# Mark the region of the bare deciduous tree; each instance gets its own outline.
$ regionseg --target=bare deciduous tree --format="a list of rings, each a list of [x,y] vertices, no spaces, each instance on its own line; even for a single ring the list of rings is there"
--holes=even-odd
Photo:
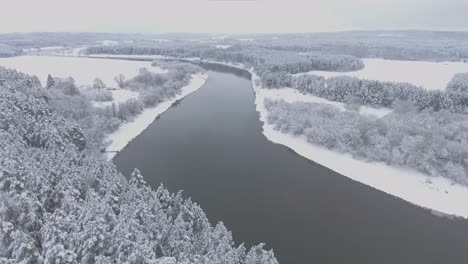
[[[117,83],[118,87],[122,89],[125,88],[125,87],[127,83],[126,78],[123,74],[120,74],[114,77],[114,81]]]
[[[105,88],[105,85],[103,81],[99,78],[95,78],[93,84],[93,88],[99,90],[100,90]]]

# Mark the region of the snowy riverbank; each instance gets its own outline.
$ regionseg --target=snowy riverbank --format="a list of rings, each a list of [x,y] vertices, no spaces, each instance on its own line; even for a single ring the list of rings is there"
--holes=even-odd
[[[465,203],[468,199],[468,187],[453,182],[443,177],[432,177],[410,169],[389,166],[383,163],[371,162],[355,159],[349,154],[336,152],[308,142],[304,136],[295,136],[275,130],[273,125],[267,123],[268,112],[263,105],[266,98],[275,99],[283,99],[288,102],[301,101],[334,104],[333,102],[312,96],[303,95],[289,88],[276,89],[265,89],[261,87],[259,78],[252,69],[239,65],[232,65],[228,63],[220,63],[249,71],[252,75],[252,83],[255,93],[255,104],[263,125],[263,135],[272,142],[286,146],[298,154],[351,179],[416,205],[430,210],[437,215],[447,215],[468,218],[468,207]],[[382,116],[389,113],[391,109],[376,109],[368,107],[361,107],[360,114],[371,114]],[[335,105],[339,108],[343,108],[343,105]]]
[[[260,87],[258,78],[251,69],[239,64],[235,65],[228,63],[204,60],[206,62],[217,63],[247,70],[252,74],[252,82],[255,92],[255,99],[256,109],[260,114],[260,119],[263,123],[263,133],[268,140],[288,147],[300,155],[324,166],[344,176],[419,206],[444,214],[468,218],[468,206],[464,205],[468,198],[468,187],[456,184],[442,177],[431,177],[415,171],[407,169],[392,167],[383,163],[369,162],[355,159],[350,154],[339,153],[310,143],[303,137],[286,134],[276,130],[266,122],[268,113],[263,104],[265,98],[276,99],[283,99],[289,102],[300,101],[335,104],[340,104],[312,96],[304,95],[290,88],[276,89],[264,89]],[[361,106],[360,114],[371,114],[382,116],[389,113],[391,109],[369,109]],[[341,109],[344,105],[335,105]]]
[[[304,136],[296,136],[283,133],[274,129],[273,125],[267,124],[267,119],[268,113],[264,106],[264,102],[265,98],[279,99],[272,95],[272,91],[268,89],[264,89],[255,84],[257,77],[253,74],[252,82],[253,82],[256,95],[255,102],[257,111],[260,113],[260,119],[263,123],[263,133],[270,141],[287,146],[298,154],[322,165],[344,176],[419,206],[433,210],[440,213],[468,218],[468,207],[465,203],[468,199],[468,187],[453,183],[449,180],[442,177],[431,177],[415,171],[407,169],[392,167],[382,163],[362,161],[354,158],[350,154],[339,153],[314,144],[309,143]]]
[[[156,117],[164,112],[171,107],[173,103],[194,92],[202,86],[208,78],[206,74],[194,74],[189,84],[181,89],[181,93],[177,94],[174,98],[159,104],[155,107],[145,109],[142,113],[137,116],[130,122],[122,124],[114,133],[108,135],[105,139],[106,142],[110,142],[110,145],[106,149],[106,157],[109,161],[133,139],[141,133],[153,122]]]

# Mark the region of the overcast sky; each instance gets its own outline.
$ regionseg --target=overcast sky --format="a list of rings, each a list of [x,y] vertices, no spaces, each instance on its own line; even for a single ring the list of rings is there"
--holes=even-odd
[[[276,32],[305,32],[345,30],[406,29],[468,30],[468,0],[0,0],[2,10],[0,16],[0,32],[59,31],[116,32],[204,32],[223,33]]]

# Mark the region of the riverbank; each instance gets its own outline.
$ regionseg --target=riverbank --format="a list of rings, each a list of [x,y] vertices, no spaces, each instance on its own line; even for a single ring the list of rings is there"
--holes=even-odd
[[[344,176],[414,204],[431,210],[438,215],[448,215],[468,218],[468,207],[464,204],[468,197],[468,187],[457,184],[443,177],[432,177],[409,169],[392,167],[383,163],[373,162],[369,162],[353,158],[350,154],[339,153],[308,142],[305,136],[296,136],[288,134],[275,130],[273,125],[267,123],[268,112],[265,108],[264,101],[267,98],[271,98],[271,90],[262,88],[255,84],[258,77],[253,74],[252,81],[256,95],[255,102],[257,111],[260,113],[260,119],[263,123],[263,134],[271,141],[275,143],[284,145],[291,149],[298,154],[304,157],[320,164]]]
[[[156,107],[144,109],[142,113],[137,116],[131,121],[123,124],[114,132],[106,136],[104,142],[111,142],[106,149],[106,157],[109,161],[133,139],[146,129],[157,117],[171,107],[175,102],[196,91],[204,84],[208,77],[206,74],[193,74],[189,84],[181,89],[181,92],[171,99],[157,105]]]
[[[310,96],[298,93],[289,88],[285,88],[278,90],[261,88],[260,80],[253,70],[239,65],[230,65],[236,68],[242,68],[252,73],[252,83],[255,93],[255,104],[263,125],[263,135],[272,142],[286,146],[301,156],[320,164],[346,177],[429,210],[433,213],[440,216],[452,216],[468,218],[468,206],[465,206],[465,202],[468,198],[468,186],[464,186],[442,177],[434,177],[406,168],[399,168],[376,162],[369,162],[353,158],[350,154],[336,152],[308,142],[305,136],[296,136],[275,130],[273,125],[268,124],[267,120],[268,112],[263,104],[266,98],[278,100],[281,96],[286,101],[295,102],[299,101],[308,102],[312,101],[332,104],[336,103],[319,98],[309,98]],[[389,113],[391,109],[377,109],[361,106],[360,114],[373,114],[377,116],[383,116]],[[228,63],[221,64],[229,65]]]
[[[321,98],[309,98],[288,88],[278,90],[261,88],[259,78],[252,69],[240,64],[234,65],[230,63],[205,60],[203,62],[222,64],[249,71],[252,76],[252,84],[254,88],[256,109],[263,124],[263,134],[271,142],[283,145],[291,149],[299,155],[322,165],[346,177],[421,207],[427,208],[438,215],[448,215],[468,218],[468,208],[464,203],[468,198],[468,187],[457,184],[443,177],[432,177],[409,169],[392,167],[383,163],[371,162],[355,159],[350,154],[339,153],[310,143],[303,137],[283,133],[274,129],[273,125],[267,123],[268,113],[264,106],[264,98],[277,99],[284,99],[288,101],[321,101]],[[361,113],[382,116],[389,113],[391,109],[368,109],[361,107]],[[198,61],[200,59],[190,58],[188,60]]]

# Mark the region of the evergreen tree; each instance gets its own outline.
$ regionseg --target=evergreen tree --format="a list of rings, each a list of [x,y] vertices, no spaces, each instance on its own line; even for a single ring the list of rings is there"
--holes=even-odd
[[[49,74],[48,74],[46,86],[46,88],[50,88],[49,89],[55,86],[55,82],[56,83],[53,77]]]

